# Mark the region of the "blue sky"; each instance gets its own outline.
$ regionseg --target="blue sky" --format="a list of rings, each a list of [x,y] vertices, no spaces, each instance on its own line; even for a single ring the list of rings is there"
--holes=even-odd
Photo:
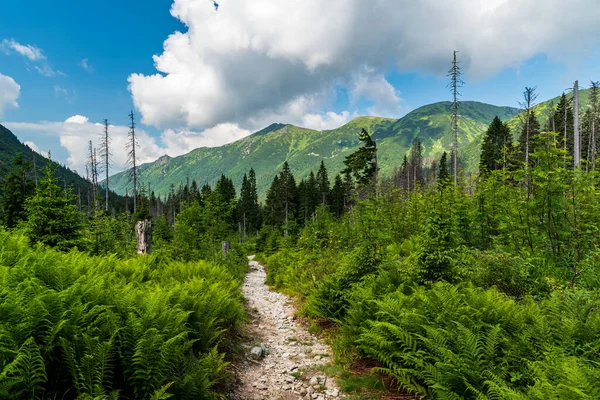
[[[538,85],[539,101],[556,96],[578,78],[583,86],[600,77],[598,57],[599,31],[595,17],[600,6],[596,1],[575,0],[569,9],[588,12],[570,18],[546,1],[491,0],[487,3],[457,0],[455,10],[433,0],[407,1],[379,0],[370,4],[360,0],[293,0],[286,2],[222,0],[217,11],[211,0],[81,1],[31,1],[3,3],[0,30],[0,102],[1,120],[21,139],[42,150],[52,150],[53,157],[81,171],[84,164],[85,145],[99,134],[98,122],[107,117],[115,126],[115,172],[123,167],[122,147],[129,110],[135,109],[144,139],[143,161],[149,161],[163,154],[177,155],[203,145],[220,145],[240,138],[273,122],[292,123],[318,129],[339,126],[355,116],[370,114],[398,117],[424,104],[450,99],[445,75],[454,48],[458,48],[465,74],[462,99],[516,107],[524,87]],[[456,26],[452,13],[468,15]]]

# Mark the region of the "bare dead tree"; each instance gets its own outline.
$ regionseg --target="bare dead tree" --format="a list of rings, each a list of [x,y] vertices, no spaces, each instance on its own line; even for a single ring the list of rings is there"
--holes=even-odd
[[[529,164],[530,140],[530,116],[533,109],[535,105],[535,101],[538,95],[535,93],[537,86],[532,87],[525,87],[523,94],[523,102],[520,102],[519,104],[525,115],[525,123],[526,127],[525,132],[526,136],[525,141],[525,168],[527,171]]]
[[[137,172],[138,158],[136,154],[136,150],[138,146],[137,138],[135,132],[135,116],[133,110],[129,113],[130,123],[128,135],[127,148],[128,151],[127,156],[127,164],[130,168],[129,173],[129,179],[133,184],[133,189],[132,193],[134,213],[136,212],[137,206],[137,192],[138,182],[137,180],[138,176]]]
[[[595,164],[597,148],[596,141],[596,123],[598,112],[598,91],[600,87],[600,82],[596,81],[592,81],[591,84],[590,98],[590,102],[592,113],[591,130],[590,137],[588,141],[588,149],[587,151],[589,164],[591,164],[591,169],[594,170],[595,168]]]
[[[97,167],[96,152],[95,148],[93,148],[93,144],[90,139],[88,147],[88,162],[86,168],[89,174],[89,180],[91,187],[91,196],[94,203],[94,209],[97,208],[96,204],[97,192],[96,194],[97,187],[98,171]]]
[[[453,143],[452,146],[453,150],[452,169],[454,177],[454,185],[457,186],[458,166],[458,116],[459,118],[458,110],[459,106],[458,101],[458,96],[460,96],[458,89],[464,85],[464,83],[461,79],[462,72],[457,59],[457,51],[454,49],[452,66],[447,75],[450,79],[450,83],[448,85],[453,95],[452,118]]]
[[[578,83],[577,79],[574,83],[573,92],[573,101],[574,123],[574,156],[573,160],[574,164],[574,168],[578,168],[580,164],[580,159],[581,155],[580,144],[579,119],[579,102]]]
[[[100,137],[100,156],[102,160],[105,177],[105,211],[109,211],[109,170],[111,159],[110,145],[111,139],[109,133],[109,124],[108,119],[104,119],[103,124],[103,129],[102,133]]]

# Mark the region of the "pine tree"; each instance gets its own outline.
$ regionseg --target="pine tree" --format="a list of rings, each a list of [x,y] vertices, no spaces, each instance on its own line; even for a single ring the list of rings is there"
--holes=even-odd
[[[556,129],[559,134],[561,144],[566,152],[565,154],[573,157],[574,147],[574,120],[572,104],[567,98],[565,94],[563,93],[554,113],[554,117]]]
[[[345,160],[344,159],[345,169],[341,172],[345,174],[349,173],[353,175],[356,180],[357,185],[362,188],[373,187],[377,182],[378,169],[377,160],[377,151],[376,144],[366,130],[363,128],[358,139],[363,143],[363,146],[353,153],[347,156]]]
[[[251,186],[246,174],[244,174],[241,187],[240,194],[237,205],[237,213],[241,228],[243,241],[245,242],[249,223],[249,215],[251,211],[252,206],[251,191]]]
[[[458,90],[464,83],[461,79],[462,72],[457,60],[457,53],[456,49],[453,53],[453,59],[452,66],[447,75],[451,80],[448,86],[450,87],[453,95],[452,118],[452,131],[453,135],[452,154],[452,171],[454,178],[454,184],[456,187],[458,175],[458,116],[459,118],[458,109],[459,108],[458,97],[460,94]]]
[[[444,151],[440,159],[439,166],[438,182],[441,183],[447,182],[450,176],[447,165],[447,153],[448,152]]]
[[[508,146],[512,146],[512,136],[510,132],[510,128],[505,124],[496,116],[489,126],[485,134],[481,148],[480,165],[480,172],[484,174],[491,171],[502,169],[506,164],[505,159]]]
[[[330,192],[331,192],[329,179],[328,177],[328,173],[323,160],[321,160],[321,164],[317,173],[316,178],[318,186],[318,192],[321,200],[320,200],[323,205],[328,205],[330,202]]]
[[[529,115],[529,122],[524,123],[517,147],[516,161],[518,161],[525,164],[526,168],[532,165],[529,155],[535,151],[535,146],[540,133],[540,126],[535,115],[532,111]]]
[[[33,193],[34,183],[28,176],[31,171],[33,166],[31,162],[27,161],[23,158],[22,153],[17,153],[12,163],[12,165],[8,173],[4,178],[0,187],[0,193],[2,193],[2,197],[0,197],[0,221],[8,228],[13,228],[21,221],[26,220],[25,207],[25,201]]]
[[[258,201],[258,195],[256,177],[255,170],[251,168],[248,175],[248,178],[250,189],[251,209],[249,210],[249,214],[248,218],[249,222],[249,229],[253,232],[258,232],[262,224],[261,217],[261,212],[260,205]]]
[[[411,149],[410,158],[409,164],[411,168],[409,174],[409,178],[413,185],[413,189],[417,189],[418,187],[422,187],[423,183],[423,165],[422,148],[421,143],[419,139],[415,138]]]
[[[56,164],[49,161],[46,165],[45,174],[36,190],[35,195],[28,199],[25,206],[28,218],[27,223],[27,231],[31,241],[36,241],[65,250],[77,245],[81,235],[81,217],[74,203],[75,199],[71,191],[62,189],[59,185],[56,176]]]
[[[340,217],[344,213],[345,209],[345,196],[344,183],[341,176],[338,173],[335,177],[333,187],[331,191],[331,210],[336,216]]]

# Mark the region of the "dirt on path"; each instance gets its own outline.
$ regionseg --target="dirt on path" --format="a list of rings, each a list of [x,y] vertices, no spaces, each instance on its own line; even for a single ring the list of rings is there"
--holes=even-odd
[[[233,366],[237,373],[238,386],[230,397],[236,400],[250,400],[335,399],[343,397],[335,382],[318,370],[319,366],[328,363],[331,357],[331,350],[323,341],[309,332],[294,319],[295,310],[290,299],[284,295],[270,290],[265,283],[266,275],[264,267],[257,262],[250,256],[249,261],[250,269],[243,286],[243,290],[252,320],[249,327],[248,343],[243,343],[247,350],[245,359]]]

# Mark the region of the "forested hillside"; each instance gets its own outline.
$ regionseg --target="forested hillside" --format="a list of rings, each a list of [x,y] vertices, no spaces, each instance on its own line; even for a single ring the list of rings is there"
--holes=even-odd
[[[139,168],[140,180],[150,184],[156,195],[167,195],[173,185],[176,189],[187,181],[195,180],[199,185],[214,184],[222,174],[228,175],[239,187],[244,173],[253,168],[256,172],[259,197],[263,199],[270,184],[270,173],[282,167],[287,160],[297,177],[306,178],[313,167],[323,159],[331,173],[338,173],[343,167],[344,157],[356,150],[359,146],[358,135],[363,128],[368,130],[378,144],[381,174],[390,177],[394,169],[400,167],[403,155],[408,153],[414,139],[418,138],[422,143],[424,157],[428,159],[450,149],[450,116],[451,102],[441,102],[418,108],[398,120],[375,117],[360,117],[339,128],[321,132],[290,125],[274,124],[248,137],[231,144],[214,148],[199,148],[185,155],[173,158],[165,156],[152,163],[143,165]],[[461,122],[459,126],[459,141],[462,148],[478,138],[496,114],[503,119],[511,118],[518,111],[510,107],[499,107],[477,102],[462,102],[461,107]],[[112,185],[118,193],[123,194],[130,183],[124,171],[112,177]],[[475,148],[465,152],[463,162],[468,171],[477,171],[477,153]]]
[[[5,179],[11,172],[21,174],[27,174],[33,183],[42,176],[48,162],[48,159],[34,151],[24,144],[9,130],[0,124],[0,179]],[[89,182],[74,171],[53,161],[56,167],[56,175],[63,186],[71,187],[73,193],[80,197],[82,205],[87,206],[88,202],[92,200],[88,194],[90,187]],[[109,201],[112,209],[123,210],[125,206],[124,202],[124,198],[111,191],[109,193]],[[98,189],[104,197],[104,190],[100,186]],[[0,186],[0,193],[4,189]],[[18,166],[16,162],[17,158],[19,159]]]

